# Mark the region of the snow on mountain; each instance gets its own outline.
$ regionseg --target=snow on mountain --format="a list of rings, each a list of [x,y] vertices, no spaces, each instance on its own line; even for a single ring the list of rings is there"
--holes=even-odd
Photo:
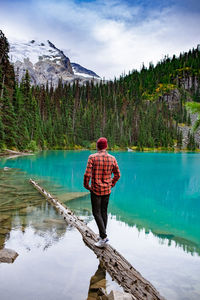
[[[85,68],[80,65],[75,63],[71,63],[74,74],[80,76],[91,78],[96,78],[100,79],[100,77],[94,72]]]
[[[49,41],[40,41],[32,40],[28,42],[24,41],[9,41],[10,45],[10,51],[9,53],[10,61],[14,64],[15,72],[20,82],[27,69],[31,79],[31,84],[35,84],[39,85],[48,83],[54,85],[52,86],[57,86],[59,80],[61,77],[63,82],[72,82],[78,80],[83,83],[89,80],[99,81],[100,77],[94,72],[85,68],[80,65],[75,63],[71,63],[69,58],[59,49],[55,45]]]
[[[58,54],[56,49],[53,49],[50,45],[48,41],[44,42],[40,42],[33,40],[32,41],[19,43],[20,42],[13,42],[15,43],[10,42],[10,58],[11,62],[16,63],[18,60],[22,62],[27,58],[34,64],[38,62],[39,60],[44,59],[48,59],[52,61],[57,58],[56,57],[57,53]]]

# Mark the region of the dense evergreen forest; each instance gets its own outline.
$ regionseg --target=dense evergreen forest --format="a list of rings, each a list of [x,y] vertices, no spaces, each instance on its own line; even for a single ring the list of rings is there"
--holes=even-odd
[[[77,149],[81,147],[91,148],[95,146],[95,141],[101,136],[106,136],[109,142],[109,146],[115,149],[119,147],[136,147],[141,150],[145,147],[167,149],[176,147],[182,149],[182,134],[177,127],[179,123],[191,125],[190,117],[185,107],[185,102],[189,99],[200,103],[200,53],[199,49],[194,49],[177,57],[166,57],[155,66],[151,62],[147,69],[144,65],[140,71],[134,70],[130,73],[112,81],[95,84],[91,82],[81,86],[78,81],[72,85],[63,83],[59,80],[57,88],[51,87],[48,83],[44,86],[31,86],[28,71],[20,84],[18,83],[8,57],[9,45],[5,35],[0,31],[0,149],[6,148],[23,150],[52,149]],[[188,144],[188,149],[193,149],[197,146],[191,133]],[[174,101],[174,94],[178,95]]]

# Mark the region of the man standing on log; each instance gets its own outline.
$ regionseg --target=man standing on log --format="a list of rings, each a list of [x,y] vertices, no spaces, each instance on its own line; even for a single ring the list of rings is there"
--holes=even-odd
[[[107,210],[111,188],[115,186],[120,177],[120,173],[118,165],[115,157],[107,153],[107,138],[102,137],[97,140],[97,150],[98,152],[89,156],[86,169],[84,176],[84,187],[91,191],[91,196],[92,212],[98,227],[99,231],[99,239],[97,243],[95,243],[96,246],[101,248],[105,246],[108,241],[106,232],[107,220]],[[112,172],[115,175],[112,179]],[[91,186],[89,184],[91,178]]]

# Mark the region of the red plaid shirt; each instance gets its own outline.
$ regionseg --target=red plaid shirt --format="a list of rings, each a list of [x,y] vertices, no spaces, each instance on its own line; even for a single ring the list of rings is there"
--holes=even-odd
[[[89,190],[93,191],[96,195],[101,195],[99,196],[110,194],[111,192],[111,187],[115,187],[114,186],[119,179],[120,177],[120,173],[118,165],[116,159],[112,155],[108,154],[106,150],[101,150],[96,153],[89,156],[86,169],[84,176],[84,187]],[[91,185],[90,187],[89,183],[91,177]],[[112,177],[112,172],[114,175],[113,179]]]

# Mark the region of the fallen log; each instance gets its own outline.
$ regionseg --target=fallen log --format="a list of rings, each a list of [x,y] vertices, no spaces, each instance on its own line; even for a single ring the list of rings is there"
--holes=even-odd
[[[83,240],[88,247],[94,251],[94,252],[101,261],[104,267],[110,275],[112,279],[116,281],[123,287],[124,291],[132,295],[134,300],[164,300],[164,299],[150,282],[143,278],[141,274],[115,249],[109,244],[104,248],[97,248],[94,244],[97,240],[97,235],[77,216],[68,208],[63,204],[61,203],[50,194],[37,184],[34,180],[30,179],[30,183],[54,206],[63,217],[66,222],[71,225],[78,229],[82,236]]]

